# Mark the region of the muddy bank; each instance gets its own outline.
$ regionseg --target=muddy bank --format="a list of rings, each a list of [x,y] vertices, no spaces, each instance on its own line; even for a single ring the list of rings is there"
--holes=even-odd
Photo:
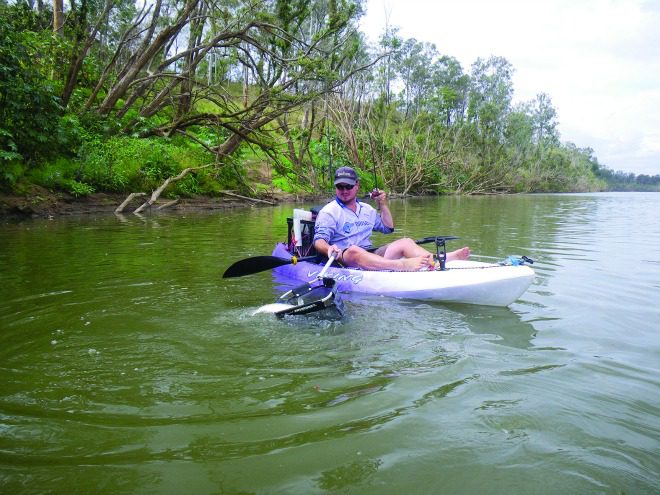
[[[0,218],[47,218],[70,215],[111,214],[128,198],[127,194],[96,193],[91,195],[79,198],[63,193],[57,193],[42,189],[36,189],[29,194],[24,195],[4,194],[0,193]],[[300,201],[314,200],[318,198],[295,196],[283,193],[256,198],[241,197],[232,192],[215,197],[200,196],[193,198],[181,198],[174,204],[170,204],[172,199],[162,198],[150,208],[152,213],[155,211],[172,212],[215,210],[253,206],[265,207],[283,203],[294,203]],[[133,199],[124,209],[124,214],[130,214],[149,198],[144,196]]]

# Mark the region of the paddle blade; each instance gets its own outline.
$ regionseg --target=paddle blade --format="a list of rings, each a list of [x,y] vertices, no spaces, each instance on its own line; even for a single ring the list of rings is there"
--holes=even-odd
[[[281,266],[292,263],[293,259],[288,259],[272,256],[255,256],[257,257],[247,258],[236,262],[226,269],[223,275],[223,278],[231,278],[244,276],[272,269]]]

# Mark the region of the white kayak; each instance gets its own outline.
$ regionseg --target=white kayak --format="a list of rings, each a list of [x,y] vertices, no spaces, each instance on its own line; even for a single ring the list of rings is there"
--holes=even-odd
[[[337,289],[342,292],[356,292],[402,298],[494,306],[508,306],[518,299],[532,284],[534,277],[533,269],[525,264],[515,265],[506,265],[464,260],[446,262],[446,270],[413,272],[371,271],[331,266],[324,275],[337,281]],[[289,278],[309,282],[316,279],[324,264],[308,261],[300,261],[274,268],[279,275]],[[292,258],[284,243],[278,243],[273,252],[273,256],[284,258]]]

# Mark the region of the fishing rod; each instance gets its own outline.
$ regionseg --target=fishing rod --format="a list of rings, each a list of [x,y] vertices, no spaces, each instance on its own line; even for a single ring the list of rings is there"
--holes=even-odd
[[[376,169],[375,162],[372,162],[373,168],[374,182],[375,188],[371,192],[369,195],[373,200],[380,192],[378,186],[378,182]]]
[[[380,193],[380,191],[378,187],[378,182],[375,163],[373,163],[373,168],[374,184],[375,186],[373,190],[362,197],[365,199],[375,199]]]

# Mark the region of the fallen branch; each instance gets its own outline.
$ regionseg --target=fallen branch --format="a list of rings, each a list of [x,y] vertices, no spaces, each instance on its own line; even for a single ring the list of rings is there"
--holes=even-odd
[[[138,192],[140,193],[132,193],[116,208],[115,213],[119,214],[123,212],[124,208],[136,197],[146,196],[146,193],[142,192]]]
[[[270,201],[253,198],[248,197],[239,195],[237,194],[226,191],[219,191],[220,194],[222,194],[230,196],[249,201],[251,201],[263,203],[271,205],[273,205],[276,203]]]
[[[159,206],[157,209],[157,210],[161,210],[175,205],[179,202],[179,199],[176,199]]]
[[[152,206],[157,200],[162,193],[167,187],[170,183],[178,181],[184,178],[188,173],[202,169],[214,164],[208,164],[198,167],[194,168],[192,167],[184,169],[179,175],[166,179],[161,186],[154,191],[149,199],[134,211],[135,214],[141,213],[145,209]]]

